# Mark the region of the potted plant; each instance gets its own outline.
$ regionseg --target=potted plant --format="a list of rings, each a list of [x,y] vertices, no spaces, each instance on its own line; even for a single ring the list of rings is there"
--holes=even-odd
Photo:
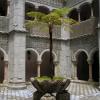
[[[51,74],[49,77],[43,77],[31,78],[31,81],[33,85],[33,86],[39,91],[35,92],[35,97],[37,97],[33,99],[35,100],[36,98],[36,100],[40,99],[40,97],[46,93],[51,93],[55,92],[57,93],[65,90],[65,88],[69,85],[70,81],[70,80],[59,77],[59,78],[53,76],[54,65],[53,60],[52,50],[53,48],[53,41],[52,37],[53,29],[54,25],[61,25],[62,23],[69,24],[75,23],[75,21],[71,19],[67,18],[65,18],[65,15],[71,10],[67,8],[59,8],[54,10],[48,14],[46,14],[39,12],[35,12],[37,11],[33,12],[33,11],[28,13],[27,15],[30,17],[32,17],[33,20],[31,20],[27,21],[26,26],[30,28],[34,27],[33,26],[38,24],[39,21],[39,23],[42,22],[47,23],[49,30],[49,31],[50,49],[49,47],[50,51],[50,56],[49,67],[53,68],[52,69]]]

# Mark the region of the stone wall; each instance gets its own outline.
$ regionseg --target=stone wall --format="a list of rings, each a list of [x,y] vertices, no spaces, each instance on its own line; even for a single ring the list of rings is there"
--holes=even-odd
[[[58,65],[57,68],[59,72],[56,73],[56,75],[61,76],[67,77],[71,77],[71,63],[70,48],[70,41],[63,40],[59,40],[55,39],[54,41],[53,39],[53,50],[57,56],[58,63],[56,64]],[[31,36],[27,37],[26,48],[32,48],[38,51],[39,54],[42,54],[40,53],[47,49],[49,49],[49,39],[47,38],[33,37],[29,37]]]
[[[49,49],[49,39],[47,38],[33,37],[27,36],[26,42],[27,40],[26,44],[26,48],[32,48],[38,51],[39,54],[43,51],[47,49]],[[59,53],[60,48],[61,50],[60,45],[60,41],[58,40],[53,40],[53,50],[58,56]]]
[[[82,37],[75,39],[73,39],[70,41],[71,53],[72,58],[73,58],[73,57],[76,51],[77,52],[79,50],[84,50],[89,54],[92,49],[97,48],[98,48],[98,41],[97,34],[93,34],[95,35],[91,35],[83,37]],[[74,59],[72,59],[72,60],[73,60]]]
[[[4,33],[8,33],[9,25],[9,18],[8,17],[0,16],[0,32]]]

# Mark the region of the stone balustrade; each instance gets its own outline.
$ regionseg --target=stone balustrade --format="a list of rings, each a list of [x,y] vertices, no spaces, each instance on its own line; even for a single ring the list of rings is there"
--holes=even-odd
[[[85,1],[86,0],[67,0],[67,6],[69,6],[69,7],[77,4],[78,3]]]
[[[29,34],[30,36],[43,37],[49,38],[48,28],[47,24],[43,23],[42,23],[38,25],[38,28],[37,25],[33,27],[33,28],[29,30]],[[54,26],[53,33],[53,38],[55,38],[60,39],[61,37],[61,26]]]
[[[87,35],[95,34],[96,28],[97,24],[96,26],[97,22],[96,18],[92,17],[94,18],[91,18],[85,21],[83,21],[75,25],[72,25],[70,31],[71,29],[70,36],[71,39],[76,38]]]
[[[59,7],[57,8],[62,7],[63,3],[63,2],[60,1],[62,0],[26,0],[29,2],[34,2],[42,4],[47,5],[54,7]]]

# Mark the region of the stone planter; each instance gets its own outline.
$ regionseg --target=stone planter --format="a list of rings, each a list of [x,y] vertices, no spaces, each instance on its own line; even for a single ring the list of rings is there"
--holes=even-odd
[[[56,98],[60,96],[61,94],[65,94],[65,91],[67,90],[65,90],[68,86],[70,84],[70,80],[68,79],[64,80],[66,79],[62,80],[47,80],[39,81],[33,78],[31,78],[31,82],[32,84],[37,90],[34,95],[35,95],[35,99],[33,100],[40,100],[40,99],[44,94],[49,93],[49,94],[56,93],[57,95],[57,97]],[[38,95],[39,93],[40,95],[41,96]],[[66,99],[69,100],[71,99]],[[37,98],[36,96],[37,94]]]
[[[35,78],[31,78],[31,82],[33,86],[37,89],[37,91],[45,93],[55,93],[60,92],[66,89],[70,83],[70,80],[69,79],[65,80],[66,79],[62,80],[44,80],[40,82],[39,81],[34,79]]]

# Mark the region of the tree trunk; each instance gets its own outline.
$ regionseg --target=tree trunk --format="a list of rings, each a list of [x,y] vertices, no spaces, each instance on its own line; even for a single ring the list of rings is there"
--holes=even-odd
[[[49,64],[50,62],[49,67],[51,68],[51,72],[50,77],[53,78],[54,74],[54,68],[53,57],[52,52],[53,46],[52,33],[53,25],[49,25],[49,30],[50,42],[50,49],[49,47],[50,51],[50,60]]]

